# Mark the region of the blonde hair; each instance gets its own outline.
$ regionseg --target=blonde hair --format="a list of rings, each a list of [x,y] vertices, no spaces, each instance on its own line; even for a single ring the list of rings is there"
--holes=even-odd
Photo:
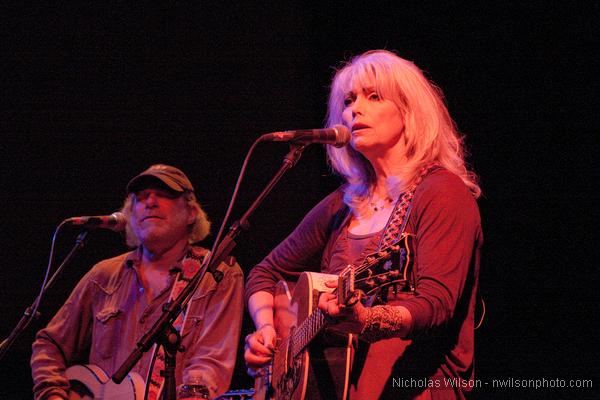
[[[197,211],[196,217],[193,223],[188,226],[188,242],[191,244],[203,240],[209,234],[211,223],[208,219],[207,215],[198,202],[193,192],[189,191],[185,191],[182,195],[186,201],[188,207]],[[141,244],[139,239],[131,228],[130,223],[130,219],[135,195],[134,193],[130,193],[125,200],[121,211],[126,217],[127,222],[125,230],[127,245],[131,247],[137,247]]]
[[[331,127],[342,123],[342,113],[345,107],[345,99],[355,86],[363,88],[372,87],[382,99],[388,99],[395,103],[404,118],[405,125],[402,138],[405,145],[407,162],[399,173],[398,191],[402,191],[411,185],[417,177],[422,167],[435,162],[461,178],[476,199],[481,193],[475,174],[467,169],[465,162],[465,150],[462,136],[458,132],[444,103],[442,91],[426,78],[421,70],[414,64],[387,50],[372,50],[353,58],[335,73],[331,86],[327,117],[327,126]],[[348,182],[345,191],[345,200],[347,204],[352,205],[370,195],[375,181],[375,173],[369,161],[351,146],[339,148],[327,145],[327,154],[332,168]]]

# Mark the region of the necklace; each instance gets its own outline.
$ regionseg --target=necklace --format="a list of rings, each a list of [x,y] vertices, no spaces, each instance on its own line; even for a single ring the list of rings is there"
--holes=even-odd
[[[370,206],[374,212],[376,212],[384,209],[388,207],[392,204],[393,200],[391,197],[387,196],[385,198],[381,198],[376,201],[373,201],[369,203]]]

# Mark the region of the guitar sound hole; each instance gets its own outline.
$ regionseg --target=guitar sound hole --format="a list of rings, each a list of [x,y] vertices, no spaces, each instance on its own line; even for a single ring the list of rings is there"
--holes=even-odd
[[[78,381],[73,380],[69,382],[70,384],[70,399],[77,399],[81,398],[83,399],[87,398],[91,399],[95,398],[93,394],[85,385]]]

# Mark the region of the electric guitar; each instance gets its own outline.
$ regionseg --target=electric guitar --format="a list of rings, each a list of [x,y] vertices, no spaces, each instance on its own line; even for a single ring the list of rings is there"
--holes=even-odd
[[[66,370],[66,374],[71,386],[69,394],[69,400],[97,400],[101,399],[112,400],[143,400],[144,396],[145,386],[144,380],[139,374],[132,372],[119,384],[114,383],[111,378],[99,367],[90,364],[88,365],[76,365],[71,367]]]
[[[377,303],[385,303],[389,287],[402,291],[412,291],[411,282],[415,279],[409,279],[413,264],[412,241],[413,236],[405,233],[391,245],[367,256],[359,267],[348,266],[339,276],[312,272],[303,272],[295,286],[292,295],[288,283],[282,280],[277,284],[274,296],[274,323],[277,336],[275,345],[276,349],[272,362],[259,373],[255,380],[255,400],[275,399],[280,400],[329,399],[347,399],[351,362],[353,354],[352,346],[353,334],[338,335],[337,349],[329,349],[326,356],[320,346],[308,346],[328,324],[326,316],[317,307],[319,293],[336,291],[339,304],[346,304],[353,299],[360,298],[368,306]],[[338,284],[335,290],[325,286],[325,282],[337,278]],[[333,360],[337,363],[334,367],[330,366]],[[319,384],[317,389],[316,380],[319,376]]]

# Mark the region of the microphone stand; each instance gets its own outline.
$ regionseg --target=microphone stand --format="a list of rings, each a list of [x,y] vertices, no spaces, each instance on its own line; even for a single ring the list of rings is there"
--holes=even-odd
[[[33,320],[38,318],[42,315],[37,311],[37,307],[42,296],[52,285],[59,274],[63,269],[73,258],[78,250],[84,246],[89,231],[83,231],[77,236],[75,245],[74,246],[54,273],[30,307],[26,309],[21,319],[10,334],[0,345],[0,361],[4,356],[9,348],[15,341],[18,337]]]
[[[217,270],[218,265],[227,257],[236,245],[235,240],[240,233],[249,229],[248,219],[272,190],[284,174],[296,164],[306,145],[291,143],[289,153],[284,157],[283,164],[242,217],[231,226],[228,233],[220,243],[214,253],[207,256],[200,269],[180,293],[175,300],[164,305],[162,314],[152,327],[137,343],[136,347],[113,375],[112,380],[117,384],[121,383],[134,366],[147,351],[156,343],[163,346],[165,358],[165,369],[161,374],[165,379],[162,400],[176,400],[176,385],[175,378],[176,352],[180,350],[181,337],[178,331],[173,327],[173,323],[181,311],[189,301],[207,271],[212,273],[217,283],[222,279],[223,274]]]

